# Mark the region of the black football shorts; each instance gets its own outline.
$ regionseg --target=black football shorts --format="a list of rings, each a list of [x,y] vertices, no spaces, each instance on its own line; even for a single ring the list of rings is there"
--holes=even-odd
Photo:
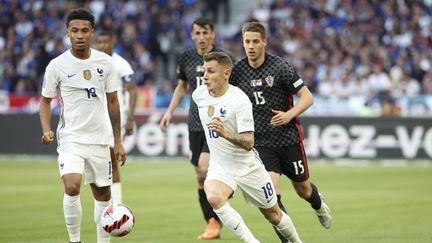
[[[193,165],[197,166],[199,161],[200,153],[205,152],[209,153],[209,149],[206,140],[204,131],[189,131],[189,146],[191,154],[190,160]]]
[[[281,147],[256,147],[255,149],[258,151],[259,155],[263,162],[267,171],[270,171],[286,175],[289,178],[293,181],[300,182],[304,181],[309,178],[309,173],[306,154],[302,143],[294,145]]]

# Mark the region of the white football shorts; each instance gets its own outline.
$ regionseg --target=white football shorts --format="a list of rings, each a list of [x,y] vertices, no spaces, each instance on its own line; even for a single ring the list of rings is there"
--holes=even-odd
[[[79,173],[83,175],[87,183],[93,183],[98,187],[108,186],[112,184],[112,167],[109,149],[109,145],[98,145],[74,143],[68,143],[66,144],[60,144],[57,149],[58,155],[58,161],[60,176],[71,173]]]
[[[260,166],[256,168],[249,173],[243,176],[233,176],[228,173],[223,169],[217,166],[209,166],[209,168],[205,182],[206,183],[211,180],[215,180],[220,181],[227,185],[235,192],[238,186],[241,190],[244,198],[247,203],[252,206],[265,209],[269,208],[273,206],[277,203],[277,198],[275,190],[269,173],[265,170],[264,166]]]

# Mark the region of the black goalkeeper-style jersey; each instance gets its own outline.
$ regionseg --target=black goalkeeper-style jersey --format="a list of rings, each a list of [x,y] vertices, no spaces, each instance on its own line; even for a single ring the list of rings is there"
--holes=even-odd
[[[178,59],[178,65],[177,70],[178,78],[182,80],[187,81],[189,88],[189,92],[192,93],[198,86],[203,84],[203,77],[204,73],[203,62],[204,64],[203,57],[197,52],[196,48],[190,48],[181,54]],[[187,122],[189,131],[204,131],[200,121],[198,110],[197,106],[194,101],[190,97],[190,104],[188,117]],[[226,52],[223,48],[213,47],[212,52]]]
[[[297,117],[293,119],[287,124],[280,126],[272,126],[270,123],[271,117],[275,115],[271,110],[287,111],[293,107],[293,94],[295,94],[305,85],[292,66],[280,57],[265,53],[265,62],[256,69],[250,66],[245,58],[235,64],[230,80],[230,83],[239,87],[247,94],[253,105],[253,114],[255,122],[255,146],[276,147],[298,144],[302,138],[300,125]]]

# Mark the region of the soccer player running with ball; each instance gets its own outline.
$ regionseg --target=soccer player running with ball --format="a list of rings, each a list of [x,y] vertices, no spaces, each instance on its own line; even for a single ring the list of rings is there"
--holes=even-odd
[[[134,75],[134,71],[128,61],[113,51],[115,43],[115,38],[112,32],[102,31],[97,36],[96,41],[97,49],[111,56],[112,56],[116,70],[116,79],[119,89],[117,92],[119,102],[121,117],[121,138],[124,139],[125,135],[132,135],[134,130],[134,114],[137,97],[136,86],[133,79]],[[111,192],[112,204],[122,204],[122,194],[119,167],[117,163],[112,163],[113,171],[113,183],[111,186]],[[114,139],[112,129],[110,129],[110,148],[111,160],[115,162],[114,143]],[[110,123],[108,120],[108,124],[110,127]]]
[[[213,24],[209,19],[203,18],[198,18],[193,22],[191,35],[196,47],[188,49],[181,54],[178,59],[178,83],[168,108],[160,122],[160,129],[165,132],[172,118],[173,113],[189,90],[191,92],[203,84],[203,56],[209,52],[218,51],[225,51],[222,49],[214,46],[215,33],[213,30]],[[221,223],[209,204],[204,189],[204,181],[206,177],[209,160],[209,151],[204,132],[201,125],[196,104],[191,99],[187,123],[188,127],[189,144],[191,153],[191,163],[194,165],[198,184],[198,191],[199,201],[204,217],[207,222],[207,227],[204,233],[198,236],[198,239],[207,240],[216,239],[220,237],[220,233]]]
[[[122,166],[126,159],[125,151],[121,143],[120,128],[120,113],[117,95],[117,86],[113,61],[109,55],[90,48],[90,44],[94,34],[94,16],[88,11],[84,9],[74,9],[68,13],[66,20],[67,34],[71,42],[71,48],[51,61],[46,68],[40,105],[40,118],[43,134],[41,143],[50,144],[54,141],[54,133],[50,128],[51,112],[50,103],[54,97],[58,96],[61,106],[60,119],[56,133],[59,170],[64,186],[63,210],[70,242],[80,242],[80,234],[82,211],[80,196],[80,191],[83,173],[88,184],[89,182],[94,198],[94,219],[97,229],[97,243],[110,243],[110,235],[99,226],[102,210],[110,204],[110,186],[112,182],[112,163],[122,162]],[[114,134],[114,152],[116,156],[116,161],[111,161],[108,142],[108,127],[106,123],[106,106],[108,106],[108,111]]]
[[[265,52],[267,41],[264,25],[257,22],[251,22],[244,25],[242,29],[243,45],[247,57],[236,63],[230,82],[240,88],[247,94],[253,105],[253,113],[255,121],[255,145],[258,152],[271,176],[277,195],[279,206],[285,210],[281,200],[280,175],[284,174],[290,179],[298,195],[310,203],[323,227],[329,229],[332,222],[331,212],[315,185],[310,182],[307,160],[302,140],[302,133],[298,117],[303,112],[313,103],[313,96],[302,80],[297,74],[292,66],[280,57],[269,54]],[[298,95],[298,100],[294,106],[293,94]],[[286,239],[279,235],[282,242],[286,242]]]
[[[272,181],[270,175],[265,169],[258,155],[254,149],[254,122],[252,112],[252,105],[247,95],[238,88],[227,83],[233,66],[231,59],[225,52],[213,52],[204,56],[204,85],[199,87],[193,92],[192,97],[198,107],[199,115],[210,151],[210,158],[208,172],[204,187],[209,203],[224,225],[244,242],[251,243],[259,242],[246,225],[239,213],[231,207],[228,201],[235,191],[240,188],[247,203],[254,206],[258,207],[268,221],[278,229],[282,235],[292,242],[301,242],[290,217],[279,208]]]

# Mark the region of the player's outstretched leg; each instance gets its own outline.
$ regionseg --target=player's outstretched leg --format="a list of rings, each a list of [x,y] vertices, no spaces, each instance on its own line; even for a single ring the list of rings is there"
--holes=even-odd
[[[318,217],[319,221],[324,228],[328,229],[331,227],[332,221],[331,211],[326,202],[325,201],[324,197],[320,194],[319,194],[321,201],[321,206],[319,209],[315,210],[316,214]]]
[[[80,242],[80,231],[82,212],[82,208],[80,200],[80,195],[73,196],[69,196],[65,192],[63,202],[64,215],[66,223],[66,225],[70,240],[70,242]]]
[[[277,230],[289,241],[287,242],[296,243],[300,243],[302,242],[290,217],[284,212],[279,208],[278,204],[276,204],[269,208],[260,208],[260,210],[268,221],[277,228]]]
[[[259,243],[259,241],[254,237],[252,233],[244,222],[240,214],[231,207],[228,202],[218,209],[214,209],[215,213],[216,213],[223,224],[226,227],[233,233],[240,238],[243,242],[250,243]]]
[[[207,240],[217,239],[220,238],[220,232],[221,224],[222,224],[216,214],[213,210],[207,199],[204,189],[198,189],[199,201],[204,217],[207,222],[207,227],[204,233],[198,236],[198,239]]]
[[[279,231],[276,227],[277,226],[273,226],[273,228],[278,237],[281,241],[283,243],[288,243],[288,241]],[[278,194],[277,196],[278,204],[281,210],[286,213],[286,208],[285,210],[284,206],[281,201],[281,195]]]
[[[100,243],[109,243],[110,241],[110,236],[100,225],[100,223],[101,215],[104,209],[110,205],[110,201],[100,201],[94,200],[94,221],[96,225],[97,238],[97,242]]]
[[[324,199],[324,198],[318,191],[317,187],[312,183],[310,183],[312,190],[311,196],[307,199],[306,200],[310,203],[312,208],[314,209],[319,221],[324,228],[328,229],[331,227],[332,221],[331,211]]]
[[[300,243],[302,242],[290,217],[285,212],[281,211],[282,215],[280,222],[276,227],[285,237],[285,238],[289,240],[288,242],[295,243]]]

